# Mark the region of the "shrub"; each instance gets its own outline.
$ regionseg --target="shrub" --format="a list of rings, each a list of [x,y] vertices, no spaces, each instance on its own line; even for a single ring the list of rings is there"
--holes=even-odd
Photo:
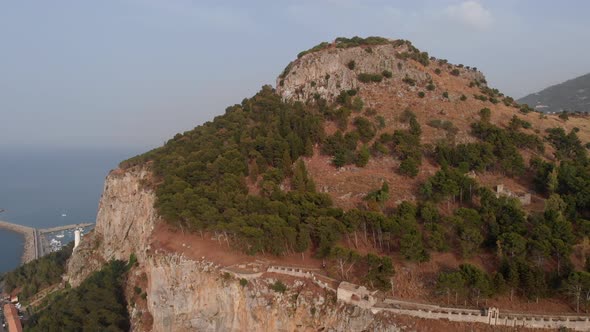
[[[418,92],[418,97],[420,98],[424,98],[425,97],[425,93],[423,91],[419,91],[421,92]]]
[[[362,73],[357,76],[358,80],[364,83],[375,82],[377,83],[382,81],[383,77],[381,74],[375,73]]]
[[[358,117],[354,119],[354,124],[357,128],[358,134],[359,132],[359,136],[362,141],[366,142],[370,140],[375,136],[376,132],[376,131],[373,124],[367,119],[363,117]]]
[[[449,97],[449,95],[447,91],[445,91],[445,93],[444,91],[442,95],[443,97],[444,98],[448,99]]]
[[[355,36],[351,38],[341,37],[336,38],[335,42],[337,48],[349,48],[358,46],[369,45],[381,45],[389,43],[388,39],[381,37],[372,36],[365,38],[357,37],[359,36]]]
[[[386,78],[391,78],[392,76],[392,72],[388,70],[383,70],[382,72],[382,76]]]
[[[385,118],[382,116],[378,115],[376,118],[378,124],[378,128],[381,129],[385,128],[386,124],[385,122]]]
[[[244,287],[248,284],[248,280],[244,278],[241,278],[240,280],[240,284],[243,288]]]
[[[514,99],[512,97],[506,96],[508,97],[503,98],[503,100],[502,100],[505,106],[513,106],[514,104]]]
[[[363,109],[364,105],[364,104],[363,100],[359,97],[355,97],[352,102],[352,109],[357,112],[359,112]]]
[[[273,284],[268,287],[278,293],[283,293],[287,290],[287,286],[279,280],[278,280]]]
[[[533,111],[533,109],[526,104],[522,104],[519,110],[519,111],[524,114],[527,114]]]
[[[336,97],[336,101],[337,103],[345,106],[350,104],[351,100],[351,97],[349,93],[347,93],[347,91],[342,90],[338,96]]]
[[[569,115],[567,111],[564,111],[559,114],[559,118],[565,121],[567,121],[569,119]]]
[[[407,76],[403,79],[402,80],[403,82],[411,86],[415,86],[416,85],[416,81],[413,79]]]
[[[416,177],[417,176],[419,171],[418,166],[419,168],[419,162],[412,158],[408,158],[408,159],[403,160],[400,164],[399,170],[400,174],[408,176],[412,178]]]
[[[466,101],[467,99],[467,98],[463,93],[460,98],[461,101]]]
[[[440,75],[441,73],[441,72],[440,68],[437,68],[434,70],[435,74]]]
[[[429,91],[433,91],[435,89],[435,85],[433,83],[429,83],[426,87],[427,90]]]
[[[491,117],[491,110],[488,108],[482,108],[479,113],[481,118],[481,121],[484,122],[489,122]]]
[[[368,162],[370,157],[370,153],[368,147],[364,144],[358,152],[355,158],[355,165],[358,167],[362,167],[366,166]]]
[[[354,69],[356,65],[355,61],[353,60],[352,60],[348,62],[347,66],[350,70],[354,70]]]
[[[460,72],[456,67],[455,69],[454,69],[449,73],[454,76],[459,76]]]
[[[427,124],[432,127],[440,129],[449,130],[453,129],[454,128],[454,124],[451,121],[436,119],[432,120],[430,120]]]
[[[520,128],[528,129],[532,128],[532,124],[529,122],[525,120],[519,118],[515,115],[514,115],[511,120],[509,124],[509,128],[512,130],[516,130]]]
[[[373,108],[369,108],[365,111],[365,115],[370,116],[375,116],[377,114],[377,110],[376,110]]]
[[[311,53],[319,51],[324,49],[330,46],[330,43],[326,42],[323,42],[315,46],[308,50],[300,52],[297,56],[299,58],[309,53]]]

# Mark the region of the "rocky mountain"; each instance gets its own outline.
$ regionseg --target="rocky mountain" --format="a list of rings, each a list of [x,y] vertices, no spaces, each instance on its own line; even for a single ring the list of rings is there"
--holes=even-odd
[[[517,101],[522,104],[527,104],[539,111],[546,113],[559,113],[564,111],[571,112],[590,112],[590,74],[586,74],[559,84],[547,88],[535,93],[525,96]]]
[[[571,311],[564,290],[575,281],[590,292],[590,283],[581,283],[590,228],[590,171],[587,150],[590,133],[587,118],[573,115],[568,119],[538,113],[489,86],[478,69],[434,58],[403,40],[355,37],[338,39],[303,52],[278,76],[276,87],[264,86],[260,92],[207,123],[172,138],[164,146],[121,163],[106,179],[95,229],[74,252],[68,263],[66,279],[74,288],[113,259],[134,262],[127,275],[125,294],[133,331],[320,331],[471,330],[476,322],[492,324],[493,305],[514,310]],[[457,323],[433,319],[453,311],[436,306],[423,306],[423,302],[469,305],[474,309],[457,315]],[[502,324],[514,326],[537,320],[505,317]],[[481,330],[499,327],[479,324]],[[543,317],[538,321],[560,321]]]

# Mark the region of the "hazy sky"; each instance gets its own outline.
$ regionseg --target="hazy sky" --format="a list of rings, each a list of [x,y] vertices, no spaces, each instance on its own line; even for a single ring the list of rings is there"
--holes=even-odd
[[[226,107],[254,94],[264,84],[274,84],[275,78],[298,52],[338,36],[371,35],[409,39],[419,48],[437,57],[477,67],[483,71],[491,85],[512,96],[518,97],[590,71],[590,1],[538,1],[534,0],[454,1],[316,0],[232,1],[148,0],[50,1],[0,0],[0,146],[83,147],[152,147],[160,145],[177,132],[185,131],[224,112]]]

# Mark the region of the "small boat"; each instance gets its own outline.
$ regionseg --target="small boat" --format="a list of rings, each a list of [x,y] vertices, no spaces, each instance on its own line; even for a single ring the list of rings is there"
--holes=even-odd
[[[61,216],[64,217],[68,216],[64,213],[63,212]]]

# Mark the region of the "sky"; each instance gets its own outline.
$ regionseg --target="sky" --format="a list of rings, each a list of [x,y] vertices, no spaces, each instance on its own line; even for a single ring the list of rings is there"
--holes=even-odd
[[[537,0],[416,0],[412,1],[358,0],[193,1],[189,0],[51,0],[0,0],[0,147],[75,148],[121,148],[148,149],[161,145],[176,133],[188,130],[223,113],[225,108],[253,95],[265,84],[275,84],[276,77],[298,53],[323,41],[330,41],[339,36],[378,36],[407,39],[420,49],[452,63],[474,66],[484,72],[490,85],[516,98],[577,76],[590,72],[590,22],[587,18],[590,0],[549,1]]]

